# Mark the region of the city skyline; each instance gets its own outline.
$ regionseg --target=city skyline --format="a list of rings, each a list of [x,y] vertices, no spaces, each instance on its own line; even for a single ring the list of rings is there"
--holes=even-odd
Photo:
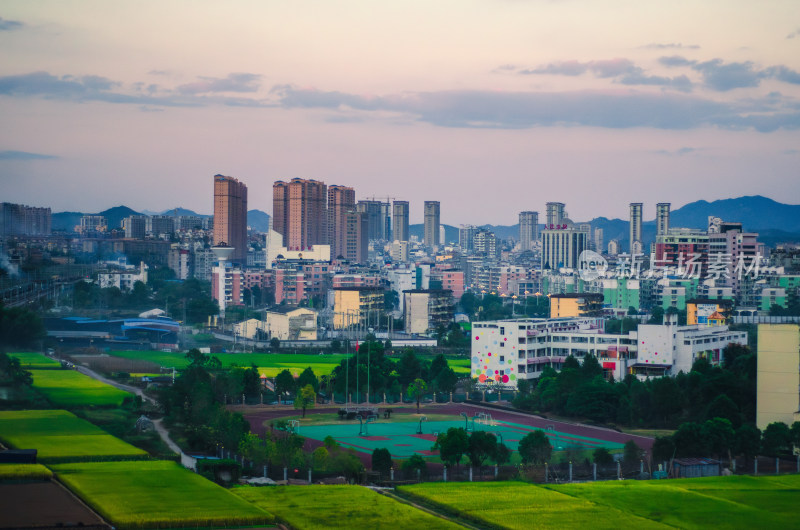
[[[474,1],[375,5],[363,2],[294,4],[185,2],[125,4],[5,2],[0,13],[0,45],[9,52],[0,57],[0,110],[7,125],[0,135],[0,169],[5,201],[66,211],[96,212],[114,204],[159,211],[179,205],[206,214],[213,210],[206,179],[219,172],[247,183],[250,208],[271,212],[273,181],[304,178],[353,187],[361,198],[389,196],[410,202],[410,223],[423,222],[423,200],[440,201],[447,224],[515,224],[519,211],[543,211],[545,201],[563,201],[572,218],[625,217],[628,203],[645,202],[644,220],[654,219],[656,202],[671,202],[674,209],[695,200],[761,195],[797,205],[800,199],[796,168],[800,165],[800,19],[793,1],[659,6],[573,2]],[[609,191],[598,201],[599,187]]]

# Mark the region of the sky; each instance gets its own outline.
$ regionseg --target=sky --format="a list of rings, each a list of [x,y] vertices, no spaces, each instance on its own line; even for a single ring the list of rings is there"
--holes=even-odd
[[[440,200],[442,223],[515,224],[520,210],[544,211],[546,201],[564,202],[571,218],[584,221],[599,216],[626,218],[628,202],[644,202],[644,219],[654,219],[656,202],[671,202],[675,208],[698,199],[711,200],[759,194],[790,204],[800,204],[800,10],[796,1],[706,0],[655,2],[608,0],[264,1],[2,1],[0,13],[0,200],[67,211],[97,212],[121,203],[137,210],[159,211],[179,206],[212,214],[212,176],[219,173],[241,179],[249,188],[249,208],[272,212],[271,187],[274,181],[299,177],[355,187],[357,199],[378,197],[411,201],[411,222],[421,222],[423,200]]]

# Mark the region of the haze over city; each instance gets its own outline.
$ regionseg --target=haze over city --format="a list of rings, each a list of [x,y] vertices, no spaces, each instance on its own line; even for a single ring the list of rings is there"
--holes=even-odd
[[[800,203],[799,166],[800,20],[795,2],[614,3],[489,0],[429,3],[219,2],[3,2],[0,20],[0,111],[5,125],[0,135],[0,171],[4,200],[64,210],[95,211],[123,203],[135,209],[164,210],[178,205],[211,214],[210,177],[219,172],[247,182],[251,206],[271,213],[271,186],[275,180],[302,177],[355,187],[360,198],[383,195],[412,201],[411,222],[422,221],[422,200],[442,200],[442,222],[513,224],[519,210],[541,210],[548,199],[566,202],[572,218],[624,217],[629,201],[686,203],[760,193],[787,203]]]

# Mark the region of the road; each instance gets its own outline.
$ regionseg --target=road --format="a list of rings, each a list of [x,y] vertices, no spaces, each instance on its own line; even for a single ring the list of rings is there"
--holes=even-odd
[[[118,382],[107,378],[84,366],[74,365],[79,372],[90,377],[124,391],[132,393],[141,397],[143,401],[146,401],[157,406],[157,401],[143,392],[140,388],[124,384]],[[179,446],[170,438],[167,429],[163,426],[162,419],[152,420],[156,431],[168,447],[174,452],[180,455],[182,452]]]

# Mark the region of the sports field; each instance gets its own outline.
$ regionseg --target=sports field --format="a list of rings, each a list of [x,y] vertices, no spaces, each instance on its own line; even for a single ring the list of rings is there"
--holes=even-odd
[[[306,530],[325,530],[331,528],[368,528],[372,529],[387,528],[396,529],[400,527],[411,529],[454,529],[459,527],[449,522],[360,486],[325,486],[313,485],[298,487],[244,487],[232,489],[233,493],[260,507],[273,513],[295,528]]]
[[[0,411],[0,439],[18,449],[38,449],[38,459],[44,463],[112,459],[138,459],[146,457],[147,453],[107,433],[98,427],[63,410],[32,410],[28,411]]]
[[[333,370],[348,355],[342,354],[290,354],[268,353],[222,353],[214,354],[226,368],[233,365],[248,367],[254,364],[258,367],[261,374],[269,377],[273,377],[286,368],[294,375],[298,376],[309,365],[317,376],[329,375]],[[165,367],[185,368],[188,364],[184,353],[171,353],[156,351],[109,351],[108,355],[130,359],[150,361]],[[449,359],[448,364],[458,375],[467,375],[470,371],[470,359]]]
[[[407,458],[415,454],[423,456],[435,456],[439,453],[431,450],[438,433],[445,432],[450,428],[465,427],[465,421],[461,419],[422,422],[422,433],[418,433],[420,421],[393,421],[389,422],[378,419],[375,423],[371,423],[360,426],[358,422],[341,422],[324,425],[300,426],[299,431],[300,435],[320,441],[330,435],[344,446],[352,448],[358,451],[371,453],[375,448],[387,448],[394,457]],[[495,420],[490,424],[468,421],[469,428],[494,433],[513,451],[518,451],[519,439],[539,428],[512,422]],[[588,449],[592,450],[598,447],[605,447],[611,450],[622,448],[624,444],[552,430],[544,431],[556,451],[573,448]]]
[[[241,499],[222,487],[170,461],[146,461],[142,462],[115,462],[64,464],[52,466],[59,479],[83,500],[116,527],[121,529],[144,528],[230,527],[244,526],[262,526],[273,522],[274,518],[270,513]]]
[[[43,395],[53,405],[66,408],[100,406],[118,406],[130,394],[73,370],[40,370],[31,370],[33,377],[33,387]]]
[[[45,356],[39,353],[31,352],[17,352],[8,354],[12,357],[18,358],[22,367],[26,369],[56,369],[61,368],[61,363],[54,359]]]

